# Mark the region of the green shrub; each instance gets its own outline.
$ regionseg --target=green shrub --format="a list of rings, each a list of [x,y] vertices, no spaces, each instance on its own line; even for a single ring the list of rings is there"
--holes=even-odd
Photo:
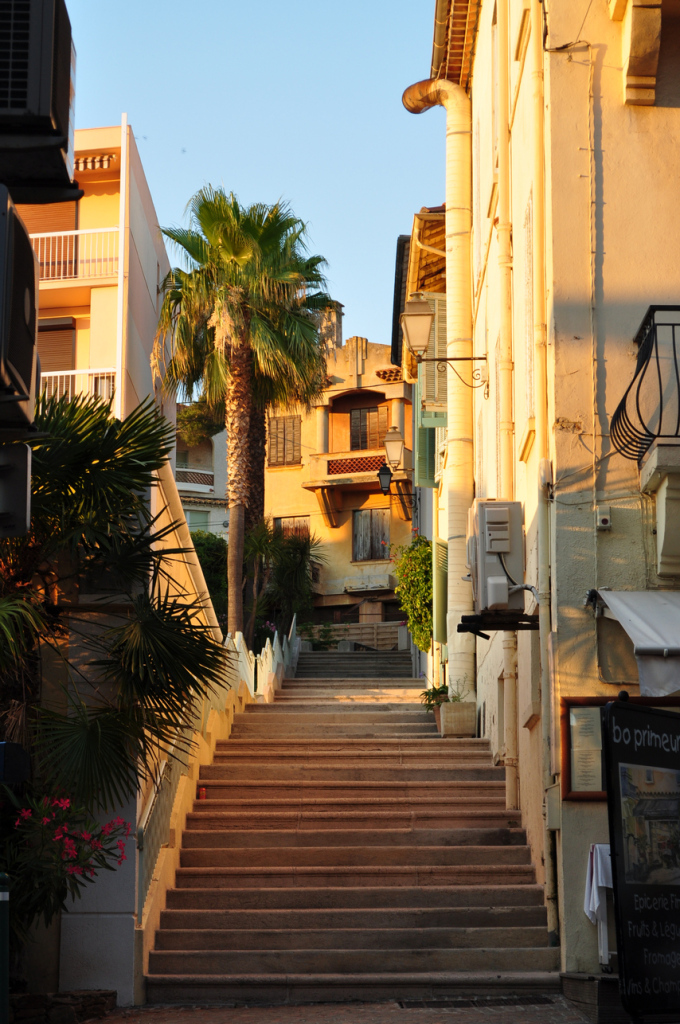
[[[432,619],[432,559],[431,542],[422,536],[415,534],[410,545],[398,548],[396,552],[395,565],[395,573],[398,584],[394,592],[399,598],[402,610],[406,616],[408,627],[415,644],[421,651],[428,651],[431,645],[433,624]]]
[[[192,540],[203,572],[216,615],[218,619],[227,615],[228,601],[227,564],[227,543],[220,535],[198,530],[191,533]]]

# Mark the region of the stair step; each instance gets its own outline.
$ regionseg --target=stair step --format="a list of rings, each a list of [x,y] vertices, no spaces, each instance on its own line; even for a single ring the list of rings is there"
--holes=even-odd
[[[215,867],[181,867],[176,870],[176,887],[200,888],[265,886],[270,887],[309,887],[329,886],[334,887],[375,886],[387,883],[391,886],[466,885],[492,885],[500,875],[511,884],[534,883],[535,877],[532,864],[500,864],[496,862],[482,865],[383,864],[376,866],[365,864],[341,865],[250,866],[246,865]]]
[[[526,850],[526,834],[522,828],[458,828],[450,829],[412,828],[369,830],[310,830],[249,829],[236,831],[228,827],[222,830],[204,829],[200,815],[184,832],[182,850],[241,848],[270,848],[283,849],[291,847],[312,848],[342,848],[363,846],[380,848],[380,856],[384,847],[432,848],[460,848],[472,852],[477,848],[513,847]]]
[[[498,878],[489,884],[413,886],[385,885],[336,887],[332,885],[301,887],[267,887],[258,876],[257,883],[250,887],[228,888],[205,885],[201,887],[177,887],[167,891],[167,910],[264,910],[381,909],[410,909],[501,908],[516,908],[527,907],[543,909],[543,888],[533,882],[498,885]]]
[[[492,781],[504,779],[504,767],[452,767],[445,762],[434,761],[426,766],[405,764],[392,766],[379,765],[346,767],[335,764],[318,766],[312,762],[297,764],[280,764],[272,762],[247,760],[240,763],[215,764],[201,767],[200,777],[202,786],[203,780],[248,781],[259,781],[268,785],[273,779],[281,780],[319,782],[332,780],[350,782],[371,781],[375,782],[408,780],[422,782],[447,781],[451,782],[472,781]]]
[[[224,950],[245,951],[276,950],[296,952],[302,950],[405,950],[502,948],[513,947],[539,948],[548,944],[546,927],[517,926],[493,927],[432,927],[380,928],[357,927],[353,928],[304,929],[286,926],[278,929],[223,929],[207,928],[175,929],[163,928],[157,931],[155,949],[167,951],[189,950],[215,951]]]
[[[401,929],[464,928],[545,927],[547,918],[545,906],[533,906],[483,907],[383,908],[269,909],[264,910],[182,909],[168,909],[161,913],[160,925],[162,929],[328,929],[332,928]]]
[[[273,973],[318,973],[326,971],[336,973],[379,971],[389,965],[390,973],[439,971],[450,970],[455,964],[456,970],[483,970],[492,961],[499,971],[559,970],[559,950],[549,947],[486,948],[456,949],[455,955],[449,948],[409,949],[375,949],[371,948],[320,950],[314,949],[282,950],[275,949],[150,951],[149,975],[176,973],[218,975],[228,971],[253,975]]]
[[[439,846],[433,847],[401,845],[381,846],[375,844],[351,846],[334,845],[322,847],[312,846],[237,846],[183,847],[180,852],[180,865],[187,868],[197,867],[212,868],[232,867],[239,868],[246,863],[249,868],[261,866],[279,872],[281,868],[296,867],[344,868],[358,866],[375,869],[381,866],[419,866],[457,868],[485,867],[493,866],[501,870],[531,863],[527,846]]]
[[[432,780],[423,784],[409,780],[378,782],[373,780],[342,782],[333,779],[323,782],[294,781],[273,779],[268,783],[266,793],[277,801],[281,796],[287,799],[314,800],[327,798],[333,800],[340,798],[360,801],[367,800],[414,800],[418,803],[443,800],[454,804],[493,800],[498,801],[505,807],[505,786],[501,775],[497,781],[458,781],[453,789],[447,781]],[[229,792],[230,797],[248,799],[252,796],[262,799],[263,789],[259,782],[245,780],[231,786]],[[201,782],[211,793],[211,787],[222,783]]]
[[[246,1002],[250,1005],[310,1004],[324,1002],[376,1002],[400,1000],[409,998],[430,1000],[455,995],[461,997],[478,997],[482,994],[535,996],[537,992],[558,994],[561,989],[560,973],[555,969],[547,971],[474,971],[458,970],[390,973],[383,970],[369,973],[298,974],[238,975],[230,974],[208,977],[201,975],[159,975],[147,977],[147,1001],[154,1004],[173,1003]]]
[[[187,829],[215,831],[230,830],[242,835],[245,831],[269,828],[275,830],[292,830],[315,833],[321,830],[337,830],[342,831],[350,829],[371,831],[376,829],[395,830],[444,828],[449,829],[471,829],[518,828],[521,823],[521,814],[511,817],[512,813],[504,810],[489,812],[471,810],[448,814],[439,811],[415,808],[410,812],[400,814],[371,810],[363,810],[337,812],[320,810],[308,811],[211,812],[200,810],[190,812],[187,817]]]

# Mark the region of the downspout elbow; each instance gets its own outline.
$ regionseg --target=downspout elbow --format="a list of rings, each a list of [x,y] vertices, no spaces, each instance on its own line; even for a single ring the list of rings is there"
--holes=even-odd
[[[403,106],[410,112],[416,114],[439,105],[448,109],[457,106],[468,113],[470,104],[469,98],[462,86],[445,79],[429,79],[414,83],[405,90],[402,97]]]

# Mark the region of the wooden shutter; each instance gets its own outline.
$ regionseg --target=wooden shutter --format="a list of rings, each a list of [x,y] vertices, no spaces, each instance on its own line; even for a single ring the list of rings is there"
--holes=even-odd
[[[432,553],[433,563],[432,567],[433,593],[433,637],[435,642],[446,644],[447,638],[446,620],[447,616],[447,587],[448,565],[448,548],[446,543],[439,540],[432,540]]]
[[[446,357],[447,353],[446,318],[446,296],[429,292],[423,294],[435,315],[425,356],[429,359],[438,359]],[[436,362],[424,362],[419,365],[419,375],[425,407],[446,405],[447,397],[447,367],[440,371]]]
[[[372,519],[371,528],[371,553],[373,559],[389,559],[389,509],[383,510],[372,510],[371,515]]]
[[[352,451],[361,449],[361,410],[352,410],[350,413],[350,448]]]
[[[435,448],[436,444],[435,433],[435,428],[428,428],[418,427],[415,431],[415,451],[414,455],[415,473],[415,486],[435,488],[436,484],[435,479]]]
[[[279,465],[283,463],[284,452],[283,448],[284,444],[284,428],[280,417],[270,417],[269,422],[269,461],[270,465]]]
[[[379,448],[383,446],[385,435],[387,431],[388,425],[387,421],[388,417],[388,408],[386,404],[378,408],[378,435],[376,448]]]
[[[294,429],[293,425],[294,417],[285,417],[283,420],[285,442],[284,453],[284,464],[291,464],[295,462],[294,453]]]
[[[369,509],[366,511],[355,511],[353,514],[353,561],[363,561],[371,559],[371,513]]]
[[[75,331],[72,326],[58,329],[39,330],[37,342],[42,371],[47,373],[74,370]]]
[[[293,463],[298,465],[301,461],[301,416],[295,416],[291,417],[292,423],[292,435]]]

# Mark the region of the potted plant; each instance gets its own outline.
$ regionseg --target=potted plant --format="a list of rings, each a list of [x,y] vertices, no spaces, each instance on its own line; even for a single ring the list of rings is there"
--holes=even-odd
[[[449,702],[450,698],[447,684],[440,686],[434,686],[421,692],[421,702],[428,711],[433,711],[438,730],[441,731],[441,705]]]

